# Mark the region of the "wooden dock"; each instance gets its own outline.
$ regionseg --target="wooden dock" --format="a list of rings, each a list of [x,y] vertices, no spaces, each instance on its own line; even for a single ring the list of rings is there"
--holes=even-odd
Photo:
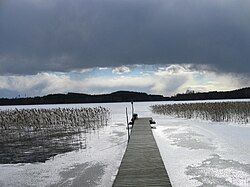
[[[168,187],[172,187],[167,173],[165,168],[152,132],[149,120],[153,118],[139,118],[135,120],[133,128],[131,133],[129,142],[124,156],[117,175],[113,185],[113,187],[127,187],[154,186],[161,187],[161,186]]]

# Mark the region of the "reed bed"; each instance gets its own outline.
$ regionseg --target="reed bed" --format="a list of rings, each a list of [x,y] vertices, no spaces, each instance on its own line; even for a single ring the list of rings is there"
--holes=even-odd
[[[57,154],[87,147],[86,146],[86,140],[82,133],[88,132],[90,130],[95,130],[107,124],[110,117],[110,113],[109,109],[102,107],[95,107],[93,108],[79,108],[81,109],[69,108],[43,109],[24,109],[6,110],[0,111],[0,163],[34,162],[47,160],[48,158]]]
[[[83,108],[77,109],[71,108],[43,109],[25,109],[17,110],[19,109],[12,110],[0,111],[0,128],[1,136],[0,140],[9,141],[13,139],[29,139],[40,134],[44,136],[52,136],[56,134],[73,133],[84,131],[91,129],[95,129],[107,124],[109,117],[109,110],[105,108],[101,107],[96,107],[94,108]]]
[[[207,120],[215,122],[229,122],[242,124],[246,124],[250,122],[250,102],[220,102],[208,103],[204,102],[206,103],[189,103],[175,104],[155,105],[151,106],[151,109],[153,113],[177,117],[178,118],[183,118],[192,119],[190,118],[198,119]]]

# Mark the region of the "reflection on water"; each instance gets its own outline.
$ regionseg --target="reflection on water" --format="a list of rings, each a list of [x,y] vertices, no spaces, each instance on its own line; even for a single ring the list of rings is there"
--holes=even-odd
[[[41,135],[29,139],[3,142],[0,143],[0,164],[19,163],[25,163],[44,162],[54,156],[63,153],[75,150],[84,149],[86,148],[86,138],[84,137],[84,133],[58,133],[51,136],[45,136]]]
[[[83,163],[85,164],[75,165],[71,168],[68,170],[60,172],[61,178],[61,179],[58,183],[51,185],[50,186],[50,187],[65,186],[82,186],[86,187],[91,186],[97,186],[101,179],[102,175],[103,175],[105,170],[104,170],[106,166],[104,164],[100,163],[94,163],[96,164],[88,163]]]

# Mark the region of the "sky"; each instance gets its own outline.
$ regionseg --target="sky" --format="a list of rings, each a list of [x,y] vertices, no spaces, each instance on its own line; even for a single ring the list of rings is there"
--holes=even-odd
[[[241,88],[250,86],[250,21],[250,0],[120,0],[21,0],[0,0],[0,97],[29,97],[57,93],[77,92],[93,94],[108,93],[119,90],[127,90],[145,92],[152,94],[161,94],[167,96],[192,90],[197,92],[217,90],[221,91]]]

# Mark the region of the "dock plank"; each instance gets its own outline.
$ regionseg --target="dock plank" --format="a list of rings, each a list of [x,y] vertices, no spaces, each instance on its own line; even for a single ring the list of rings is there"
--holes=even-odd
[[[136,119],[130,136],[130,140],[127,146],[127,148],[121,164],[118,173],[114,182],[113,187],[129,187],[152,186],[158,186],[171,187],[171,185],[167,172],[165,168],[152,132],[149,120],[153,118],[139,118]]]

